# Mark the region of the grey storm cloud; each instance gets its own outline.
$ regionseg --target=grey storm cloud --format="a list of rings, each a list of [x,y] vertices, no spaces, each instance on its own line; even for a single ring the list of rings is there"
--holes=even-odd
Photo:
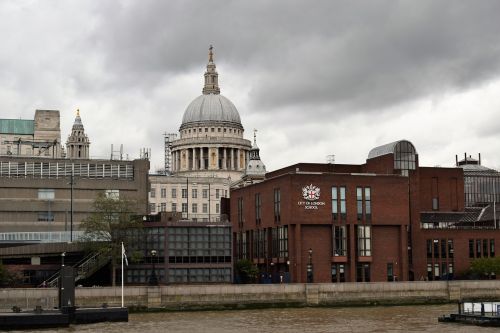
[[[432,147],[447,147],[445,154],[453,155],[471,147],[456,148],[471,142],[484,144],[483,138],[493,139],[496,135],[495,112],[486,113],[482,122],[467,132],[477,138],[457,143],[451,141],[448,136],[428,136],[425,131],[429,125],[415,121],[407,125],[397,119],[426,112],[408,106],[421,100],[439,100],[444,96],[470,91],[499,80],[500,74],[500,1],[388,0],[361,1],[305,0],[246,1],[184,0],[173,1],[137,0],[19,1],[0,2],[0,109],[4,118],[30,118],[36,108],[61,109],[62,132],[67,132],[74,118],[74,110],[80,106],[83,120],[92,142],[91,154],[106,156],[110,143],[123,143],[131,150],[152,146],[156,166],[161,163],[163,149],[162,132],[177,131],[185,108],[201,91],[208,46],[214,44],[222,92],[234,102],[240,112],[248,137],[254,127],[259,129],[261,156],[268,156],[268,169],[300,160],[314,160],[334,150],[348,162],[353,162],[353,156],[365,156],[371,147],[408,134],[431,160],[437,156]],[[464,130],[474,124],[462,111],[454,138],[461,138]],[[356,151],[341,139],[350,135],[358,145]],[[301,154],[291,151],[291,147],[300,147]],[[446,111],[435,109],[435,114],[444,115]]]
[[[112,70],[118,78],[115,86],[136,84],[153,85],[166,76],[200,67],[200,50],[212,43],[216,45],[217,60],[245,70],[252,88],[250,92],[252,102],[257,112],[302,105],[308,107],[335,105],[341,110],[369,111],[418,98],[423,95],[444,93],[466,88],[498,76],[500,68],[500,19],[500,1],[467,1],[451,3],[447,1],[382,1],[362,2],[330,1],[254,1],[250,2],[198,1],[163,2],[147,1],[103,4],[93,33],[97,49],[105,55],[105,68]]]

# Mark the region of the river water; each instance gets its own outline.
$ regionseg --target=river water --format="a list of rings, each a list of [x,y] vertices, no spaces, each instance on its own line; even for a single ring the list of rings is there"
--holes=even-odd
[[[250,310],[150,313],[140,314],[131,314],[128,323],[103,323],[87,325],[75,325],[68,328],[53,330],[43,330],[43,332],[94,332],[119,333],[138,332],[142,333],[173,332],[177,333],[186,332],[192,333],[196,332],[213,333],[236,332],[240,333],[255,332],[289,333],[294,332],[453,332],[498,332],[497,328],[485,328],[474,326],[465,326],[458,324],[438,323],[437,318],[442,315],[456,312],[456,305],[431,305],[425,306],[356,307],[340,308],[297,308]]]

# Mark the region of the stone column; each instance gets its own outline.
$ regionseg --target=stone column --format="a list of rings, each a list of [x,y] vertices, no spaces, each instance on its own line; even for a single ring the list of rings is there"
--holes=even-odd
[[[196,152],[197,148],[192,148],[193,154],[192,161],[193,159],[192,170],[196,170],[197,168],[197,161]]]
[[[200,150],[200,169],[203,170],[205,169],[204,158],[204,154],[203,156],[204,151],[204,147],[201,147]]]
[[[219,148],[215,148],[216,153],[215,160],[215,170],[219,170]]]
[[[230,169],[232,170],[236,169],[234,167],[234,148],[230,148]]]
[[[236,170],[240,170],[240,149],[237,149],[236,152],[237,156],[236,157]]]
[[[224,147],[223,150],[223,169],[226,170],[227,168],[227,148]]]

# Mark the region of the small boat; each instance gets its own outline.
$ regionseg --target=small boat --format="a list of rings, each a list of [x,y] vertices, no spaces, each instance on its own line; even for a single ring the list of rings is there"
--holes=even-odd
[[[458,313],[442,316],[438,318],[438,322],[449,322],[483,326],[500,327],[500,301],[458,301]]]

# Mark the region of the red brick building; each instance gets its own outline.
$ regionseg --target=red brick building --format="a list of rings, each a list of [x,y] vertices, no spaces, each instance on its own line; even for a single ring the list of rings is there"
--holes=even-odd
[[[469,245],[471,238],[474,243],[474,256],[477,256],[476,239],[480,240],[480,254],[493,255],[497,232],[488,227],[471,232],[470,228],[478,221],[479,211],[464,211],[464,177],[462,168],[437,168],[419,167],[417,151],[410,142],[402,140],[372,149],[364,165],[312,164],[301,163],[268,173],[264,181],[232,190],[230,208],[236,260],[244,258],[252,260],[259,268],[261,282],[329,282],[382,281],[453,278],[457,271],[464,271],[470,266]],[[433,228],[441,220],[448,220],[447,228]],[[483,243],[487,239],[487,249]]]

